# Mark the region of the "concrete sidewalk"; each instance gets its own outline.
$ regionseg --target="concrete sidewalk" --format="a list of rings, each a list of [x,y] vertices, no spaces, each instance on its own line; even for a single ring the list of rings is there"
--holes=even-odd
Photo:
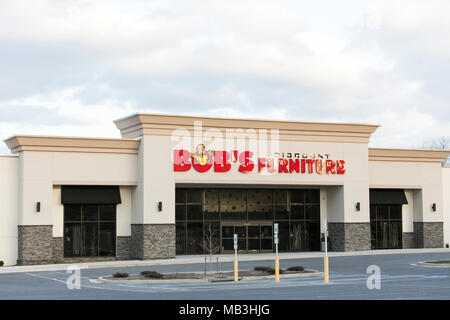
[[[81,269],[104,268],[129,267],[184,264],[204,263],[205,255],[196,255],[194,256],[178,256],[173,259],[141,260],[108,261],[102,262],[94,262],[67,264],[57,264],[26,266],[14,266],[0,267],[0,273],[12,273],[66,270],[68,266],[76,265]],[[349,256],[374,255],[399,254],[428,253],[435,253],[446,252],[450,254],[450,249],[446,248],[438,248],[434,249],[401,249],[379,250],[341,252],[329,252],[328,257]],[[293,252],[289,253],[279,253],[279,259],[293,259],[320,258],[324,256],[323,252]],[[238,257],[239,261],[250,261],[269,260],[274,259],[275,253],[265,253],[263,254],[240,254]],[[233,254],[213,255],[214,262],[217,256],[220,262],[231,262],[235,259]]]

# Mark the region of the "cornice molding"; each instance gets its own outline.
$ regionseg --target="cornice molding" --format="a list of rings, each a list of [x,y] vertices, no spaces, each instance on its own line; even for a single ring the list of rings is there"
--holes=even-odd
[[[138,154],[139,148],[140,140],[130,139],[91,138],[71,137],[59,137],[37,136],[18,135],[7,139],[4,141],[13,154],[24,151],[36,151],[59,152],[77,152],[100,153],[110,153],[133,154]]]
[[[377,148],[369,148],[369,161],[384,161],[407,162],[435,162],[442,163],[450,155],[450,151],[442,150],[436,150],[414,149],[399,149]]]
[[[380,126],[376,125],[340,123],[309,122],[251,119],[219,118],[190,116],[147,114],[138,113],[127,117],[119,119],[114,122],[121,133],[122,137],[131,138],[137,138],[146,135],[156,135],[171,136],[174,130],[179,130],[181,135],[183,129],[188,134],[192,135],[194,131],[194,125],[196,121],[201,121],[203,131],[210,129],[218,130],[224,134],[227,130],[244,129],[242,130],[255,129],[257,134],[259,129],[274,130],[279,130],[279,136],[280,140],[338,142],[345,142],[368,143],[371,135]],[[270,135],[269,130],[266,134]]]

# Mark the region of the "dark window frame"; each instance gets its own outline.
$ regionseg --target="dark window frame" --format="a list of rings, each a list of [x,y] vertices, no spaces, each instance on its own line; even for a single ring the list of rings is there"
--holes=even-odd
[[[221,228],[222,222],[232,221],[235,219],[224,219],[223,213],[222,192],[245,192],[245,207],[244,218],[234,220],[244,223],[256,223],[260,221],[276,223],[288,223],[289,236],[287,236],[288,246],[288,250],[279,250],[289,252],[295,251],[291,247],[290,240],[291,226],[300,223],[304,226],[301,236],[301,242],[304,244],[308,243],[306,247],[296,251],[320,251],[320,189],[260,189],[271,192],[271,204],[265,203],[259,205],[270,206],[271,208],[270,219],[252,219],[249,216],[249,201],[248,199],[249,191],[258,190],[253,188],[243,189],[215,188],[210,189],[200,188],[176,188],[175,202],[177,212],[184,212],[182,215],[185,219],[176,219],[176,223],[178,227],[184,226],[184,251],[182,245],[177,243],[177,255],[191,254],[188,251],[189,236],[188,223],[193,222],[203,223],[203,234],[201,238],[204,239],[205,227],[208,223],[218,223],[220,228],[219,232],[220,236],[219,241],[223,241]],[[190,220],[187,211],[189,206],[195,204],[188,202],[188,192],[199,192],[203,201],[203,208],[202,219]],[[205,213],[206,195],[207,191],[212,191],[217,192],[216,200],[210,201],[208,205],[218,206],[218,219],[213,219],[207,218]],[[293,205],[301,206],[303,209],[303,215],[299,218],[292,218],[291,214]],[[307,218],[306,213],[307,207],[318,206],[318,213],[315,218]],[[283,219],[276,219],[275,210],[281,208],[281,206],[285,206],[287,210],[287,216]],[[300,192],[301,196],[298,200],[303,201],[291,202],[291,192]],[[275,196],[275,192],[286,192],[285,202],[283,203]],[[312,225],[317,229],[316,235],[309,234]],[[311,202],[306,203],[307,197],[311,197],[311,191],[313,193],[312,197],[316,200]],[[201,203],[195,202],[196,206]],[[272,249],[275,250],[275,245]]]
[[[384,205],[376,204],[370,204],[370,226],[371,248],[372,250],[383,249],[399,249],[403,248],[403,227],[402,223],[403,209],[401,204],[382,204]],[[399,225],[400,227],[399,237],[395,240],[399,243],[396,247],[391,245],[394,239],[391,239],[391,231],[394,225]],[[382,223],[387,223],[388,227],[387,233],[388,237],[387,239],[379,239],[379,232],[380,234],[379,225]],[[400,218],[391,218],[391,210],[395,208],[396,209],[400,209]],[[379,218],[378,211],[380,208],[387,209],[387,218]],[[386,246],[382,245],[380,246],[379,244],[381,240],[387,241],[388,245]],[[375,238],[372,236],[375,235]]]
[[[64,258],[78,258],[101,257],[115,257],[117,253],[117,206],[114,204],[64,204],[64,215],[63,219],[64,235],[63,245],[64,247]],[[70,225],[73,225],[78,224],[80,228],[80,237],[79,241],[80,254],[71,254],[69,253],[66,228]],[[96,224],[96,238],[97,245],[95,246],[96,254],[90,255],[86,255],[86,246],[85,248],[86,241],[84,232],[87,228],[88,224],[93,224]],[[101,244],[102,238],[102,232],[107,229],[102,229],[102,224],[114,224],[114,232],[113,239],[114,243],[111,244],[110,254],[100,254],[104,249]],[[87,206],[91,207],[96,207],[97,213],[97,219],[95,220],[90,219],[86,220],[83,219],[83,209]],[[101,212],[102,208],[107,206],[114,207],[114,219],[107,219],[103,220],[101,217]],[[79,206],[79,219],[66,219],[66,210]]]

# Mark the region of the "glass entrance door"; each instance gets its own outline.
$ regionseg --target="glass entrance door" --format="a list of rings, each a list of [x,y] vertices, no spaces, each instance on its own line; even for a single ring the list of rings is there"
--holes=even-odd
[[[370,209],[371,221],[371,249],[398,249],[402,248],[402,209],[401,205],[371,205]]]
[[[273,252],[273,227],[271,224],[263,223],[227,223],[221,225],[221,253],[234,253],[234,239],[233,241],[234,234],[238,234],[238,253],[250,253]]]

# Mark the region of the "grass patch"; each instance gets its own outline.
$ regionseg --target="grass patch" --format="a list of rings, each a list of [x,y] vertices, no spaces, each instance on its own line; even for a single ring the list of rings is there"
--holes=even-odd
[[[128,277],[128,274],[126,273],[122,273],[118,272],[112,275],[114,276],[112,277],[117,278],[124,278]]]
[[[271,267],[257,266],[258,267],[254,267],[254,271],[258,271],[265,272],[268,274],[274,275],[275,273],[275,269]],[[280,268],[279,270],[279,274],[281,274],[285,271]]]
[[[440,260],[436,261],[429,261],[426,263],[437,264],[450,264],[450,260]]]
[[[163,278],[163,275],[155,271],[143,271],[142,270],[141,275],[148,278],[159,279]]]
[[[255,272],[256,271],[260,271],[269,273],[274,272],[274,269],[271,267],[258,266],[254,267]]]
[[[291,271],[296,271],[300,272],[304,271],[304,267],[300,266],[293,266],[291,267],[290,267],[286,270]]]

